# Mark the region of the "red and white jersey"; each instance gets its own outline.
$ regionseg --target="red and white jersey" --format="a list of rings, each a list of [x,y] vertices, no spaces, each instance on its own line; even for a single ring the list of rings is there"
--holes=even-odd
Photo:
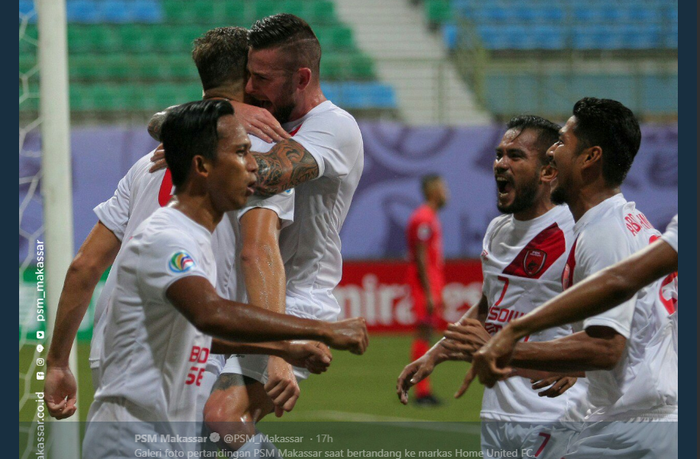
[[[424,295],[417,267],[416,252],[418,244],[422,243],[426,245],[426,268],[433,298],[436,303],[440,303],[444,284],[444,264],[442,230],[440,221],[436,211],[427,205],[422,205],[414,211],[409,220],[406,230],[406,236],[409,253],[408,281],[414,294],[414,302],[417,292],[422,299]]]
[[[620,420],[642,417],[672,415],[677,412],[678,394],[678,356],[674,340],[677,324],[675,320],[677,299],[676,281],[677,277],[675,273],[643,288],[628,301],[608,311],[585,320],[574,328],[601,326],[612,328],[628,340],[620,361],[612,371],[586,371],[589,384],[590,420]],[[662,236],[632,202],[627,202],[621,194],[617,194],[586,212],[576,224],[574,229],[576,238],[562,277],[564,289],[581,281],[591,275],[628,257]]]
[[[526,314],[562,292],[561,276],[573,239],[573,218],[567,206],[556,206],[543,215],[528,221],[517,220],[513,215],[504,215],[496,218],[490,223],[483,241],[483,250],[481,256],[484,279],[483,292],[488,301],[488,313],[485,324],[486,329],[492,336],[511,321]],[[586,381],[581,379],[564,394],[556,398],[539,397],[528,379],[517,376],[499,382],[491,389],[485,388],[482,405],[481,418],[488,420],[527,422],[553,422],[563,420],[573,420],[581,417],[581,407],[586,391]],[[546,330],[526,337],[525,341],[547,341],[563,337],[573,333],[569,325]]]
[[[299,119],[282,126],[293,135],[293,139],[309,151],[318,165],[319,173],[318,178],[295,187],[294,222],[280,232],[280,248],[285,267],[287,282],[287,313],[302,317],[331,321],[336,320],[340,312],[340,307],[332,292],[341,279],[342,265],[340,231],[347,215],[364,166],[364,152],[362,138],[358,125],[351,115],[329,101],[324,101]],[[254,144],[252,150],[266,153],[274,144]]]
[[[204,372],[212,338],[200,332],[171,304],[166,295],[168,288],[177,281],[190,276],[201,276],[216,285],[216,266],[211,244],[212,235],[208,230],[173,208],[167,207],[156,211],[135,230],[132,237],[124,246],[119,260],[112,269],[116,272],[116,286],[107,311],[102,352],[102,370],[101,383],[95,395],[96,401],[125,400],[138,406],[148,413],[146,421],[191,421],[196,419],[196,398]]]

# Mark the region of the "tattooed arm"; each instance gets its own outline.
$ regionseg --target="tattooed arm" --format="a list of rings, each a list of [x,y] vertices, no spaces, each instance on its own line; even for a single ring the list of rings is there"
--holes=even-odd
[[[312,154],[296,141],[290,139],[278,143],[267,153],[254,153],[259,169],[257,175],[256,194],[267,197],[277,194],[300,184],[317,178],[319,173],[318,165]]]

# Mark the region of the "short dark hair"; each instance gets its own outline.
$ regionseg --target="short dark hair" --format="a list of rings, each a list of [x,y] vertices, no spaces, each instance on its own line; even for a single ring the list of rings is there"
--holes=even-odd
[[[553,144],[557,142],[561,126],[541,117],[533,115],[519,115],[510,119],[507,125],[507,129],[518,129],[521,133],[526,129],[531,129],[537,131],[537,141],[536,146],[540,153],[539,157],[543,165],[548,162],[546,155],[547,151]]]
[[[219,118],[234,114],[233,106],[227,101],[221,100],[201,100],[180,105],[169,111],[162,126],[161,135],[165,153],[165,159],[172,176],[172,181],[176,188],[184,184],[189,174],[194,156],[198,155],[216,161],[218,139],[217,126]]]
[[[202,85],[204,90],[215,88],[229,82],[245,81],[248,49],[248,31],[240,27],[221,27],[210,30],[194,41],[192,57],[197,67]]]
[[[434,183],[443,179],[441,176],[433,173],[434,174],[430,174],[424,175],[421,179],[421,187],[424,197],[428,198],[427,197],[427,193],[430,186]]]
[[[577,121],[573,130],[580,143],[582,149],[598,146],[603,150],[602,161],[603,177],[608,185],[615,186],[622,184],[628,172],[639,149],[641,141],[641,132],[639,124],[632,111],[616,100],[587,97],[577,101],[572,111]]]
[[[249,33],[249,46],[254,50],[266,49],[280,47],[285,47],[285,55],[290,56],[289,65],[295,67],[291,70],[301,67],[309,67],[317,76],[320,69],[321,47],[317,37],[307,22],[297,16],[287,13],[282,13],[263,18],[255,22],[252,26]]]

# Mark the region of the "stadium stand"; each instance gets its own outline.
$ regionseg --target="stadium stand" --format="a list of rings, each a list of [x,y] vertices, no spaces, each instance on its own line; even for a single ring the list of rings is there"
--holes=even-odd
[[[622,0],[613,2],[596,0],[583,3],[570,0],[535,0],[527,2],[512,0],[497,0],[486,2],[475,0],[424,0],[422,6],[430,30],[439,30],[446,47],[455,56],[467,54],[465,59],[472,60],[480,55],[488,56],[478,62],[482,73],[477,76],[470,74],[469,65],[465,65],[464,77],[476,89],[477,97],[493,114],[504,118],[512,114],[538,109],[541,114],[557,115],[575,96],[586,91],[597,94],[615,94],[634,110],[648,117],[669,115],[677,111],[677,63],[675,57],[678,47],[678,2],[671,0]],[[613,56],[619,66],[638,69],[634,71],[621,71],[614,65],[588,73],[581,67],[564,74],[558,67],[604,54],[608,57]],[[540,97],[548,91],[557,97]],[[531,61],[518,66],[518,59]],[[536,61],[538,69],[533,70],[532,61]]]
[[[323,0],[67,0],[69,59],[71,110],[79,121],[82,115],[93,114],[113,118],[121,113],[137,111],[149,112],[175,102],[196,99],[201,95],[196,71],[189,56],[193,40],[210,28],[228,25],[249,26],[257,19],[281,11],[294,13],[308,20],[317,34],[324,50],[321,69],[325,90],[330,98],[339,105],[368,117],[378,115],[391,117],[396,108],[396,100],[392,86],[377,81],[374,61],[357,47],[351,29],[338,20],[333,1]],[[35,15],[30,20],[20,42],[20,73],[27,73],[36,66],[36,60],[30,40],[37,37]],[[32,10],[31,2],[20,0],[20,13]],[[33,111],[37,108],[35,103],[21,104],[21,111]],[[37,92],[37,87],[22,87],[20,81],[20,97],[24,91]]]

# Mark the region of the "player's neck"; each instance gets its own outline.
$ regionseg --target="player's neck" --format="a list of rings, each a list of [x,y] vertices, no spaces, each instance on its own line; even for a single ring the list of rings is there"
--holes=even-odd
[[[223,217],[223,213],[216,210],[213,206],[209,197],[205,194],[197,194],[184,192],[176,194],[171,202],[168,206],[178,210],[184,214],[189,218],[213,233],[216,227]]]
[[[513,216],[516,220],[523,221],[528,221],[539,217],[543,215],[555,207],[555,205],[548,199],[541,199],[533,204],[533,205],[528,208],[518,212],[514,213]]]
[[[307,94],[304,97],[301,102],[295,108],[292,112],[288,121],[292,122],[301,118],[310,112],[314,108],[327,100],[319,87],[312,90]]]
[[[586,212],[606,200],[621,192],[620,187],[596,186],[589,186],[581,189],[572,202],[568,204],[573,217],[576,222],[581,219]]]
[[[218,99],[225,99],[236,102],[243,102],[245,94],[243,85],[239,83],[234,84],[230,84],[208,89],[203,92],[203,100]]]

